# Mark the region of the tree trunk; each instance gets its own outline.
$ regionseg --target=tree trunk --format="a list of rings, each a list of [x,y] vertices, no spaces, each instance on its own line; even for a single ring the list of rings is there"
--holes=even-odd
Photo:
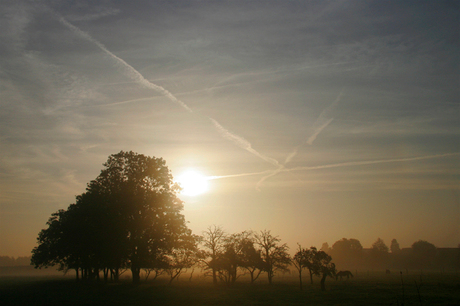
[[[108,281],[108,276],[109,270],[107,267],[103,269],[104,281],[106,284]]]
[[[273,272],[274,271],[267,271],[268,279],[268,281],[270,285],[272,284]]]
[[[302,281],[302,273],[300,269],[299,271],[299,278],[300,290],[302,291],[303,290]]]
[[[139,284],[140,282],[140,268],[135,267],[131,267],[133,282],[133,284]]]
[[[213,277],[213,283],[216,284],[217,284],[217,280],[216,269],[214,268],[212,269]]]
[[[327,277],[327,274],[323,274],[322,278],[321,279],[321,290],[324,291],[325,291],[325,281]]]
[[[313,286],[313,274],[312,270],[309,270],[310,274],[311,285],[312,284]]]

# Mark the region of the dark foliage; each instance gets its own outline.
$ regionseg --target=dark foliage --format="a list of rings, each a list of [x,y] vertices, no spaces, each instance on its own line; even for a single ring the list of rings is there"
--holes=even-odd
[[[88,184],[86,192],[76,197],[76,203],[69,206],[68,210],[60,210],[52,215],[47,223],[48,227],[39,233],[38,246],[33,249],[32,263],[38,268],[57,265],[62,269],[75,269],[78,280],[80,271],[83,278],[99,278],[99,271],[103,270],[106,281],[109,274],[116,280],[123,269],[130,268],[133,276],[133,283],[140,282],[140,269],[145,268],[153,268],[164,265],[163,259],[174,250],[194,245],[190,230],[186,227],[184,217],[180,212],[184,206],[176,194],[180,188],[173,182],[172,177],[163,159],[122,151],[109,157],[99,176]]]

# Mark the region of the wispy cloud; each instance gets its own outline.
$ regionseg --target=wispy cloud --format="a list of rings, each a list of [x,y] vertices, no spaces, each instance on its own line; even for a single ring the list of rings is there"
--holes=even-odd
[[[134,68],[122,59],[111,52],[100,42],[70,23],[64,18],[62,16],[58,16],[59,21],[77,35],[92,42],[113,59],[123,68],[126,75],[133,80],[146,87],[154,90],[160,93],[179,105],[192,114],[193,110],[167,90],[161,86],[155,84],[146,79]],[[209,118],[221,136],[229,140],[241,148],[262,159],[276,166],[280,165],[277,160],[266,156],[253,149],[249,141],[235,134],[230,132],[226,129],[213,118]],[[124,101],[123,103],[128,103],[131,101]]]

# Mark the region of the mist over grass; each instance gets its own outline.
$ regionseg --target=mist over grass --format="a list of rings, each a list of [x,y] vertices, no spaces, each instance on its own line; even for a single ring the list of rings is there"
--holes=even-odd
[[[84,282],[77,283],[73,280],[61,278],[0,277],[0,296],[2,296],[2,305],[305,305],[403,305],[427,305],[457,305],[460,298],[460,276],[459,272],[443,273],[434,271],[428,272],[413,271],[403,272],[402,279],[398,270],[388,275],[383,271],[358,271],[354,278],[345,281],[327,279],[327,291],[320,291],[319,279],[315,277],[313,285],[307,284],[303,291],[299,291],[296,273],[280,275],[272,286],[263,280],[251,285],[243,278],[231,287],[223,284],[213,285],[211,279],[196,275],[190,282],[186,275],[169,286],[166,277],[148,281],[137,286],[131,284],[128,278],[124,278],[120,283]]]

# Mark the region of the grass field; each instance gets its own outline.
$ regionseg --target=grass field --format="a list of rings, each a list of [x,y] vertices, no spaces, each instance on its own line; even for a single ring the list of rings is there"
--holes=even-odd
[[[460,305],[460,275],[456,274],[426,273],[421,276],[415,273],[403,274],[404,294],[400,275],[395,273],[388,275],[381,273],[361,273],[350,280],[338,281],[327,279],[327,291],[320,291],[319,280],[315,279],[315,283],[311,286],[306,278],[303,292],[299,290],[298,283],[295,276],[275,277],[273,286],[268,285],[264,279],[257,284],[251,285],[244,279],[229,287],[222,284],[214,287],[208,278],[197,278],[190,281],[184,278],[170,285],[163,279],[145,282],[137,286],[130,284],[129,280],[124,280],[119,283],[78,283],[72,278],[13,276],[0,277],[0,305]]]

